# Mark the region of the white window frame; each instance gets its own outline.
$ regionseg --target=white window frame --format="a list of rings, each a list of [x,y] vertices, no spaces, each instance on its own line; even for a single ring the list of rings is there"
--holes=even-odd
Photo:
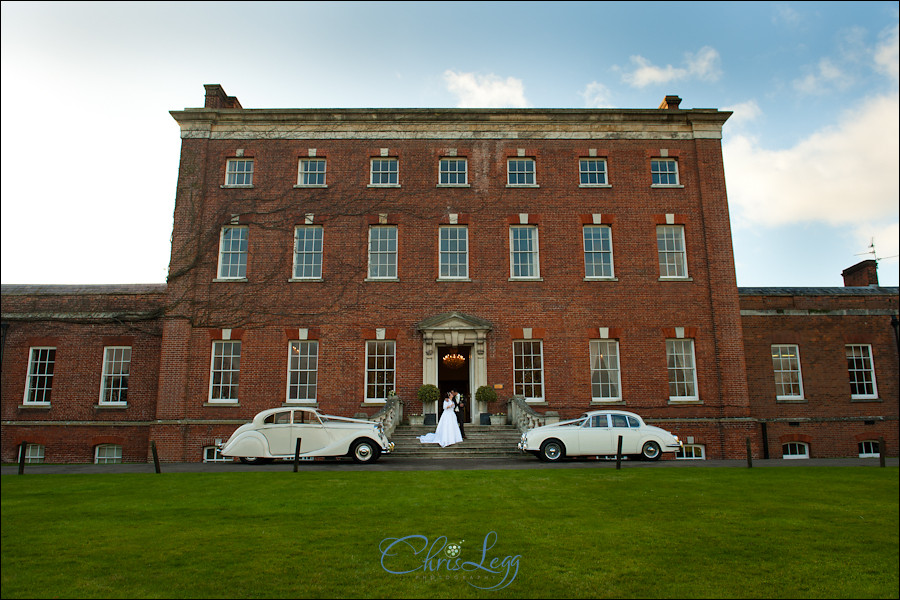
[[[790,460],[795,459],[806,459],[810,458],[809,448],[809,444],[805,442],[798,442],[787,442],[782,445],[782,458]],[[792,450],[797,450],[802,449],[804,453],[792,452],[785,454],[785,449]]]
[[[526,402],[544,402],[544,374],[543,345],[541,339],[513,340],[513,393],[524,397]]]
[[[233,158],[226,161],[226,170],[224,187],[233,188],[249,188],[253,187],[253,178],[255,165],[253,158]],[[245,168],[237,168],[249,166],[249,169]]]
[[[324,228],[318,225],[295,226],[292,274],[292,280],[322,280],[322,272]],[[308,234],[312,234],[311,239]]]
[[[614,270],[613,247],[611,228],[609,225],[585,225],[583,228],[583,242],[584,254],[585,280],[603,280],[614,279]],[[597,276],[596,271],[598,262],[593,260],[589,261],[589,256],[591,257],[599,255],[601,268],[606,265],[602,259],[604,255],[608,255],[608,268],[609,272]],[[598,240],[591,236],[589,240],[588,232],[599,231],[604,232]],[[600,250],[595,249],[593,245],[595,242],[599,242]],[[603,249],[604,242],[608,247],[608,249]],[[595,273],[589,272],[592,267]]]
[[[467,158],[459,157],[443,157],[439,159],[438,182],[438,187],[469,187]]]
[[[511,225],[509,229],[510,271],[510,280],[540,280],[540,268],[539,232],[537,225]],[[528,239],[517,238],[518,232],[529,232]],[[528,247],[523,249],[518,248],[522,242],[528,243]],[[530,274],[521,274],[521,270],[527,268]],[[521,261],[525,257],[528,261]],[[520,273],[516,274],[518,269]]]
[[[518,157],[514,158],[508,158],[507,165],[507,187],[538,187],[536,180],[536,159],[528,157]]]
[[[657,234],[657,247],[661,280],[687,279],[689,277],[686,252],[686,243],[684,225],[659,225],[656,230]]]
[[[398,227],[394,225],[375,225],[369,227],[368,256],[368,280],[398,280]],[[382,232],[392,232],[392,236],[384,237]]]
[[[858,453],[859,458],[878,458],[880,455],[880,446],[878,440],[863,440],[858,442]]]
[[[219,280],[246,280],[246,275],[248,260],[249,230],[247,226],[232,225],[223,227],[220,233],[219,256],[217,275]],[[235,237],[230,232],[241,232],[239,239]]]
[[[218,447],[214,446],[205,446],[202,451],[202,463],[233,462],[233,458],[222,456]]]
[[[305,157],[298,160],[298,175],[296,187],[307,188],[327,188],[327,159],[318,157]],[[317,167],[321,164],[321,169],[309,169],[313,162]]]
[[[621,387],[621,371],[619,357],[619,342],[615,339],[590,340],[591,397],[594,403],[620,402],[622,398]],[[616,393],[607,396],[603,393],[606,388]]]
[[[365,403],[385,403],[391,391],[395,391],[396,373],[396,344],[394,340],[366,340],[366,378],[364,383],[365,389]]]
[[[213,340],[211,348],[209,403],[235,404],[239,402],[239,387],[240,365],[242,346],[240,340]],[[223,396],[224,390],[228,390],[228,396]],[[224,353],[226,349],[230,350],[229,354]],[[217,368],[217,359],[219,359],[219,365]]]
[[[579,187],[611,187],[609,183],[607,161],[605,158],[588,157],[590,158],[579,158]],[[597,181],[585,181],[586,177],[589,180],[594,177]]]
[[[26,447],[24,463],[29,464],[39,464],[45,462],[45,446],[41,444],[28,443]],[[19,444],[19,447],[17,455],[17,462],[21,460],[22,448],[22,444]]]
[[[53,378],[55,369],[56,355],[56,347],[44,346],[36,346],[30,348],[23,404],[31,406],[50,406],[51,402]],[[41,398],[35,401],[36,396]],[[43,369],[38,370],[39,366]]]
[[[104,350],[103,368],[102,368],[100,397],[98,403],[105,406],[126,406],[128,394],[130,375],[130,366],[132,354],[132,346],[106,346]]]
[[[317,340],[293,340],[288,343],[287,380],[286,403],[293,404],[317,403],[317,387],[319,355],[319,345]],[[300,397],[299,390],[304,389],[308,392],[304,397]],[[306,361],[305,366],[302,359]]]
[[[684,444],[680,450],[676,452],[676,460],[706,460],[705,451],[705,446],[702,444]],[[690,450],[690,456],[688,456],[688,450]]]
[[[651,183],[652,187],[680,187],[680,182],[678,167],[678,160],[671,158],[653,158],[651,161]],[[661,168],[662,164],[674,166],[674,168]],[[661,182],[664,178],[665,182]]]
[[[845,350],[848,366],[848,376],[851,392],[851,399],[878,399],[878,394],[873,360],[872,348],[870,344],[845,344]],[[854,387],[861,385],[871,388],[871,392],[861,393],[854,393]]]
[[[666,348],[669,396],[669,402],[694,402],[699,401],[699,394],[697,380],[694,340],[689,338],[666,339]],[[686,393],[679,393],[683,389]]]
[[[379,157],[370,159],[370,180],[369,187],[400,187],[399,178],[399,158],[393,157]],[[381,181],[386,178],[388,181]]]
[[[464,225],[448,225],[439,227],[439,280],[469,280],[469,258],[468,227]],[[455,274],[450,273],[455,270]]]
[[[803,400],[804,396],[799,348],[797,344],[772,344],[771,349],[773,364],[773,372],[777,400]],[[789,379],[785,383],[785,378]],[[786,389],[790,393],[785,393]]]
[[[122,463],[122,446],[118,444],[98,444],[94,449],[94,464],[118,464]]]

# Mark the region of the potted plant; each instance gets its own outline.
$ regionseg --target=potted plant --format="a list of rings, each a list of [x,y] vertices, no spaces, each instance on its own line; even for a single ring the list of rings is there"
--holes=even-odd
[[[493,387],[487,386],[485,385],[478,388],[475,394],[476,401],[483,403],[490,408],[490,405],[498,400],[497,394]],[[480,414],[480,423],[483,425],[490,425],[491,421],[490,412]]]
[[[417,390],[417,396],[422,405],[423,413],[426,413],[426,407],[434,404],[440,399],[440,391],[438,387],[432,384],[424,384]],[[437,415],[423,414],[422,417],[424,424],[436,424]],[[435,419],[434,423],[425,422],[425,417],[431,417]]]

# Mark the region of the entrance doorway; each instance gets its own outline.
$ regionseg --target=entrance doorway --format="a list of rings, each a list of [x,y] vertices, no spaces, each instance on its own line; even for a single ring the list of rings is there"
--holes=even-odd
[[[454,390],[465,397],[464,407],[466,411],[463,417],[463,423],[472,423],[473,407],[473,402],[470,382],[471,378],[471,346],[438,346],[439,355],[438,360],[437,386],[440,390],[441,394],[437,412],[439,418],[441,413],[443,400],[450,391]]]

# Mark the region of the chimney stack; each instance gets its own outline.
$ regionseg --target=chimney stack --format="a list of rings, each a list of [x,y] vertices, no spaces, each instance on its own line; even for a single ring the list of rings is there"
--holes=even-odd
[[[227,96],[223,88],[220,84],[206,84],[204,87],[206,91],[205,102],[205,108],[218,109],[241,109],[242,107],[237,98],[233,96]]]
[[[877,260],[869,259],[856,264],[842,271],[843,278],[845,287],[855,287],[878,286],[877,267]]]
[[[662,102],[658,108],[660,109],[671,110],[679,109],[679,106],[682,100],[679,96],[675,95],[667,95]]]

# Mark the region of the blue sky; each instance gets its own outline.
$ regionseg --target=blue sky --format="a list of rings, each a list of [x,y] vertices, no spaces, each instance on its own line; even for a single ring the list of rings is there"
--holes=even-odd
[[[900,131],[898,96],[898,4],[894,2],[769,2],[479,3],[456,2],[172,3],[2,3],[2,214],[0,236],[3,283],[144,283],[165,281],[180,144],[178,128],[167,111],[203,105],[203,84],[220,83],[247,108],[416,107],[656,108],[666,93],[683,97],[682,108],[717,108],[736,112],[725,126],[723,143],[738,281],[740,286],[840,286],[840,271],[867,257],[873,238],[882,285],[898,286]]]

